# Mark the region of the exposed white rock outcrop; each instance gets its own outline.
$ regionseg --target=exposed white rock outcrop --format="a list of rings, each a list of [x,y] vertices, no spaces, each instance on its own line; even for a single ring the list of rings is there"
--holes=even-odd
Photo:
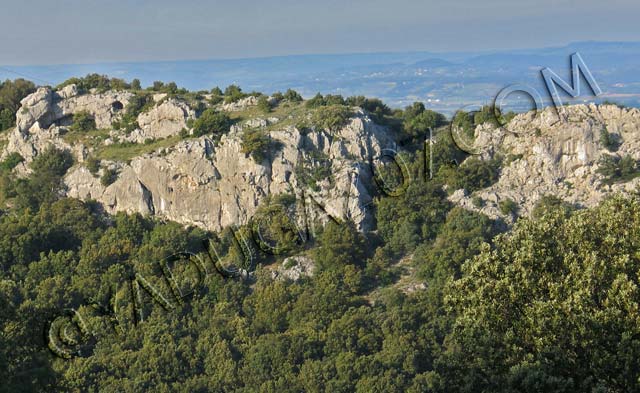
[[[313,219],[327,219],[326,214],[339,218],[351,217],[363,230],[372,226],[371,212],[366,208],[372,197],[366,186],[372,184],[368,160],[377,157],[382,149],[391,144],[383,128],[376,125],[361,113],[333,137],[323,131],[315,131],[305,134],[293,127],[271,132],[271,138],[280,143],[280,148],[269,161],[258,163],[241,151],[242,128],[236,127],[216,145],[206,137],[183,141],[166,150],[135,158],[128,164],[121,164],[118,179],[107,187],[97,184],[88,171],[80,166],[72,169],[65,179],[69,196],[84,199],[94,199],[102,203],[108,212],[125,211],[156,215],[170,220],[218,231],[226,226],[247,224],[259,205],[268,195],[288,193],[307,198],[307,207],[319,205],[305,212]],[[315,192],[296,178],[296,169],[311,152],[324,154],[332,164],[332,179],[320,179]]]
[[[492,217],[504,217],[499,208],[499,202],[509,198],[520,205],[520,214],[527,215],[544,195],[554,195],[564,200],[581,206],[590,207],[595,205],[612,192],[632,192],[640,183],[640,177],[627,182],[606,185],[598,171],[598,162],[603,153],[621,157],[627,155],[640,160],[640,110],[621,108],[614,105],[592,105],[566,106],[567,121],[560,121],[554,108],[547,108],[536,116],[533,112],[519,115],[503,128],[496,128],[485,125],[477,127],[475,146],[485,159],[500,153],[506,160],[498,181],[492,186],[469,195],[459,192],[452,193],[450,200],[469,209],[478,210]],[[618,137],[621,143],[615,152],[608,151],[600,142],[600,134],[603,129]],[[483,198],[484,206],[478,209],[472,202],[473,197]]]
[[[286,279],[294,281],[300,280],[301,278],[314,276],[315,270],[315,264],[312,259],[303,255],[296,255],[298,256],[287,257],[277,269],[272,271],[272,278],[277,279]]]
[[[107,128],[125,112],[133,92],[111,92],[82,94],[72,84],[59,91],[43,87],[25,99],[18,115],[18,127],[11,133],[4,155],[16,151],[26,159],[18,170],[27,173],[27,164],[50,145],[73,152],[77,162],[64,179],[68,196],[86,200],[92,199],[101,203],[107,212],[137,212],[217,231],[229,226],[247,224],[267,195],[289,193],[297,196],[299,220],[326,220],[329,216],[353,219],[363,231],[372,227],[372,213],[369,208],[374,187],[369,161],[379,158],[382,149],[394,146],[386,129],[374,123],[359,109],[345,126],[330,133],[323,130],[300,130],[292,126],[278,128],[276,118],[250,120],[235,126],[216,143],[205,137],[180,141],[173,145],[131,159],[127,162],[103,162],[98,174],[91,174],[83,163],[93,149],[77,141],[72,143],[64,137],[73,114],[83,110],[95,117],[97,128]],[[111,129],[108,139],[99,143],[106,145],[118,140],[137,143],[175,135],[185,128],[187,120],[195,117],[195,111],[185,103],[172,98],[159,97],[154,106],[137,117],[139,128],[129,133]],[[268,126],[274,148],[270,157],[260,162],[242,152],[242,136],[245,128]],[[308,169],[318,165],[330,165],[330,171],[324,177],[311,180],[298,178],[302,166]],[[118,172],[113,184],[103,185],[99,178],[107,168]],[[248,97],[233,104],[233,109],[255,105],[255,97]]]

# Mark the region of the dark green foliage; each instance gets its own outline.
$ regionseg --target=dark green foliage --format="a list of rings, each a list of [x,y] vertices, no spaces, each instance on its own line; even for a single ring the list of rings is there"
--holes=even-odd
[[[303,100],[302,96],[297,92],[295,90],[289,89],[283,94],[282,98],[287,101],[295,103],[300,102]]]
[[[141,90],[142,89],[140,80],[136,78],[131,81],[130,88],[135,91]]]
[[[551,195],[544,195],[536,204],[532,212],[532,217],[536,219],[541,219],[544,215],[551,214],[561,214],[567,217],[573,213],[577,208],[576,206],[561,199],[555,196]]]
[[[110,90],[124,90],[130,88],[131,86],[121,79],[115,78],[110,78],[107,76],[94,73],[80,78],[74,77],[65,81],[56,87],[57,90],[71,84],[75,84],[81,93],[85,93],[95,88],[98,92],[104,92]]]
[[[612,152],[616,151],[620,143],[617,135],[609,133],[607,129],[603,127],[600,132],[599,141],[600,145],[608,150]]]
[[[103,174],[100,179],[102,185],[106,187],[112,184],[117,180],[118,174],[117,170],[110,168],[106,168],[103,172]]]
[[[640,367],[640,328],[635,310],[640,305],[637,245],[640,241],[637,231],[629,230],[640,226],[640,206],[637,200],[616,198],[595,209],[574,213],[568,220],[563,213],[547,215],[539,221],[521,220],[509,235],[497,239],[495,250],[485,247],[480,255],[464,266],[462,279],[451,284],[445,297],[452,311],[457,315],[440,368],[447,391],[473,392],[477,391],[508,392],[521,391],[578,392],[635,391],[640,389],[637,371]]]
[[[213,109],[206,109],[194,123],[193,129],[194,129],[193,136],[200,136],[208,134],[213,134],[216,138],[229,131],[228,130],[231,125],[231,121],[227,114],[222,112],[219,112]]]
[[[482,208],[485,204],[484,200],[482,198],[478,196],[474,196],[473,198],[472,196],[472,204],[477,208]]]
[[[0,163],[0,171],[10,171],[13,169],[18,165],[24,161],[24,159],[20,154],[16,152],[12,152],[1,162]]]
[[[446,200],[446,196],[442,190],[441,185],[435,182],[424,182],[416,180],[411,182],[399,196],[392,196],[380,199],[377,204],[376,218],[379,232],[392,255],[397,256],[412,252],[419,244],[434,239],[446,217],[447,212],[450,208],[450,203]]]
[[[17,79],[13,81],[9,80],[0,83],[0,131],[5,130],[11,127],[15,126],[15,120],[16,114],[20,106],[20,101],[27,96],[35,91],[35,86],[32,82],[21,79]]]
[[[300,249],[302,242],[298,230],[292,217],[291,204],[287,197],[292,197],[295,203],[295,196],[287,195],[277,197],[269,198],[261,205],[256,214],[251,220],[254,239],[259,246],[269,255],[280,255],[289,254],[294,251]]]
[[[304,185],[314,191],[320,191],[320,187],[318,183],[327,179],[331,183],[333,182],[332,163],[330,159],[323,152],[315,150],[303,152],[302,159],[295,169],[296,177],[301,184]]]
[[[324,106],[317,109],[312,116],[312,122],[315,127],[321,128],[332,132],[345,125],[351,116],[352,114],[350,108],[340,105],[331,105],[329,106]]]
[[[19,208],[26,208],[37,209],[40,205],[50,203],[58,199],[60,190],[63,187],[62,178],[73,164],[73,159],[71,155],[68,151],[61,151],[54,148],[49,148],[40,154],[31,162],[30,167],[33,171],[32,175],[25,179],[19,179],[11,186],[11,190],[7,196],[14,198],[15,205]]]
[[[96,124],[93,116],[89,112],[85,111],[80,111],[73,114],[73,121],[70,130],[78,132],[85,132],[96,129]]]
[[[126,111],[119,121],[115,121],[111,126],[115,129],[123,129],[128,132],[131,132],[139,127],[137,120],[139,114],[152,108],[155,104],[151,96],[146,93],[137,93],[130,98]]]
[[[235,85],[230,85],[225,89],[224,94],[224,102],[226,103],[230,103],[235,102],[243,98],[247,97],[247,94],[243,93],[241,88],[239,86]]]
[[[621,157],[611,155],[603,154],[598,161],[598,173],[604,177],[604,184],[610,184],[618,182],[628,181],[640,175],[637,161],[628,155]]]
[[[470,192],[485,188],[493,184],[498,180],[502,161],[498,157],[490,160],[484,160],[474,157],[470,157],[464,161],[462,165],[458,166],[444,166],[439,169],[439,175],[446,183],[452,192],[462,188]]]
[[[364,266],[366,255],[365,240],[362,234],[357,230],[352,222],[339,222],[329,221],[323,230],[319,240],[319,247],[315,249],[314,259],[321,268],[326,269],[348,265]]]
[[[253,159],[258,163],[261,163],[275,154],[280,149],[282,145],[280,142],[272,140],[270,136],[265,131],[258,129],[246,129],[242,135],[242,152],[245,154],[250,154]]]
[[[418,101],[411,106],[407,107],[404,112],[403,121],[403,132],[400,137],[404,143],[408,143],[413,144],[422,142],[429,137],[429,129],[435,130],[440,127],[446,124],[446,118],[441,114],[430,110],[426,110],[423,104]]]
[[[416,251],[413,260],[419,270],[419,274],[436,288],[431,289],[440,291],[451,278],[460,279],[462,263],[480,253],[482,243],[489,243],[496,233],[493,222],[487,217],[481,214],[468,211],[457,206],[447,214],[446,220],[435,241],[430,245],[425,244]]]
[[[319,93],[318,92],[315,96],[305,102],[305,105],[310,108],[317,108],[317,107],[325,105],[324,97]]]
[[[257,107],[261,112],[265,113],[269,113],[272,109],[272,105],[267,96],[260,96],[257,103]]]
[[[353,96],[345,99],[345,104],[351,106],[356,106],[361,108],[369,113],[373,120],[380,124],[387,124],[387,116],[391,116],[392,112],[390,108],[379,99],[375,98],[367,98],[363,96]]]
[[[498,202],[498,206],[501,213],[505,215],[513,215],[517,213],[518,209],[518,205],[512,200],[507,198],[502,200]]]
[[[92,156],[85,161],[85,165],[90,172],[94,175],[96,175],[100,169],[100,164],[101,164],[100,160]]]

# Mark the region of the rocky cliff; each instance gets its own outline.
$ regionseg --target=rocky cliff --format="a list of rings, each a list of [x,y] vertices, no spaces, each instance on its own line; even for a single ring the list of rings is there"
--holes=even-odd
[[[10,134],[3,156],[16,151],[26,160],[17,170],[24,173],[29,171],[27,164],[50,145],[73,151],[77,163],[65,177],[66,195],[85,200],[93,199],[101,203],[107,212],[137,212],[217,231],[230,225],[247,223],[267,195],[288,193],[296,195],[307,207],[315,205],[315,215],[327,214],[339,218],[351,217],[364,230],[372,227],[372,216],[366,205],[371,202],[371,177],[368,161],[380,155],[380,150],[393,144],[385,129],[372,122],[362,111],[356,110],[345,126],[331,132],[321,129],[300,129],[286,122],[279,126],[278,118],[254,118],[236,124],[217,142],[206,136],[198,138],[179,136],[180,132],[188,129],[189,119],[195,118],[195,112],[185,101],[157,96],[155,105],[137,116],[137,129],[127,132],[111,129],[113,122],[121,118],[127,109],[132,92],[79,93],[75,86],[71,85],[57,91],[44,87],[24,99],[17,115],[17,128]],[[87,157],[93,156],[96,150],[115,143],[144,147],[147,140],[163,140],[163,138],[171,143],[127,160],[102,160],[100,171],[92,173],[86,165]],[[68,138],[72,115],[85,110],[95,119],[96,128],[108,130],[108,135],[92,144]],[[259,162],[242,151],[242,134],[252,127],[260,127],[277,147],[269,158]],[[330,175],[314,180],[315,184],[298,179],[301,169],[329,164]],[[220,110],[239,110],[255,104],[255,100],[247,99],[236,105],[226,105]],[[106,170],[118,175],[110,185],[100,180]]]
[[[207,136],[197,138],[189,136],[191,120],[198,116],[192,102],[157,93],[143,112],[137,114],[135,130],[126,131],[112,128],[124,117],[135,91],[80,92],[73,84],[56,91],[45,86],[24,99],[17,115],[17,125],[8,138],[2,157],[16,151],[26,160],[15,169],[19,173],[29,173],[28,163],[50,145],[71,151],[77,160],[65,178],[67,195],[85,200],[93,199],[101,203],[107,212],[137,212],[217,231],[228,226],[246,224],[267,196],[287,193],[297,196],[300,221],[312,210],[314,216],[350,217],[364,230],[374,227],[370,205],[375,189],[369,162],[379,158],[382,149],[395,146],[387,129],[375,124],[363,111],[354,108],[353,116],[341,128],[330,131],[315,127],[305,128],[295,126],[311,116],[303,111],[264,115],[254,110],[258,99],[248,97],[234,103],[218,103],[217,109],[223,111],[245,111],[249,116],[236,116],[236,124],[216,142]],[[519,204],[519,215],[528,215],[543,195],[553,195],[580,206],[591,207],[613,192],[633,192],[640,183],[640,177],[609,183],[599,171],[601,155],[640,159],[640,111],[609,105],[578,105],[565,108],[568,121],[560,121],[554,109],[549,108],[537,114],[529,113],[518,115],[505,127],[496,127],[484,124],[475,128],[474,149],[482,159],[503,158],[499,180],[489,187],[470,193],[465,190],[449,190],[451,201],[466,208],[511,221],[515,217],[500,210],[501,201],[511,200]],[[242,150],[242,135],[255,128],[263,130],[275,146],[270,157],[258,162]],[[134,152],[123,158],[102,159],[99,170],[90,171],[86,160],[110,145]],[[69,131],[74,113],[88,112],[95,120],[96,132],[78,136]],[[603,129],[616,143],[614,148],[602,144]],[[315,174],[313,181],[299,177],[308,170]],[[112,182],[102,179],[107,172],[115,174]],[[210,106],[205,97],[195,104]]]
[[[633,192],[640,183],[640,178],[610,184],[599,172],[601,156],[606,154],[618,158],[629,156],[636,160],[640,159],[640,110],[623,108],[613,105],[572,105],[564,109],[568,117],[562,122],[554,108],[548,108],[536,115],[532,112],[518,115],[504,127],[493,127],[487,124],[477,127],[475,133],[474,150],[487,160],[499,155],[504,158],[499,180],[491,186],[469,195],[465,190],[456,190],[450,199],[468,209],[481,211],[491,217],[506,216],[499,210],[499,203],[509,198],[520,205],[520,215],[528,215],[543,195],[552,195],[579,206],[588,207],[594,206],[609,194],[617,192]],[[601,136],[604,130],[616,143],[614,148],[604,145]],[[472,203],[474,197],[483,199],[484,207],[479,207]]]

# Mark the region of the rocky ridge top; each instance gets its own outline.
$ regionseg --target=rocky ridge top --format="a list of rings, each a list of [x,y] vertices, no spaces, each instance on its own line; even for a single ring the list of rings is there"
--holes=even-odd
[[[231,225],[246,225],[266,196],[286,193],[309,199],[318,206],[327,214],[339,218],[351,217],[363,231],[372,227],[372,217],[367,205],[372,199],[369,160],[380,155],[381,150],[394,144],[383,127],[376,125],[362,110],[356,110],[345,126],[337,130],[300,129],[292,125],[277,126],[278,118],[257,118],[235,125],[217,142],[206,136],[195,138],[178,138],[175,143],[134,157],[127,161],[102,160],[99,173],[91,173],[86,164],[87,158],[93,154],[94,147],[78,142],[69,142],[65,137],[74,114],[84,110],[94,117],[97,129],[109,129],[109,136],[100,145],[110,145],[117,141],[144,146],[144,141],[175,137],[189,128],[189,119],[196,118],[195,111],[186,102],[164,96],[154,97],[155,105],[138,115],[136,129],[129,133],[111,128],[112,123],[123,117],[133,93],[116,91],[80,93],[73,84],[58,91],[44,87],[24,99],[17,115],[17,128],[10,134],[3,157],[12,152],[18,152],[26,161],[17,168],[17,172],[28,173],[28,162],[51,145],[72,151],[77,163],[65,176],[66,196],[101,202],[107,212],[136,212],[216,231]],[[269,158],[259,162],[242,152],[242,135],[247,129],[259,127],[280,147]],[[315,180],[313,187],[298,178],[299,166],[313,166],[329,163],[330,176]],[[255,98],[247,97],[234,105],[222,104],[220,110],[245,109],[256,104]],[[99,177],[107,170],[118,173],[112,184],[104,184]]]
[[[539,200],[546,195],[551,195],[582,207],[592,207],[614,192],[633,193],[640,183],[640,178],[609,184],[599,171],[602,155],[610,155],[618,158],[629,156],[636,160],[640,160],[640,110],[619,107],[615,105],[597,105],[592,104],[570,106],[563,108],[567,116],[567,120],[562,122],[554,108],[548,108],[537,114],[531,112],[518,115],[504,127],[496,127],[485,124],[477,127],[475,133],[474,150],[487,160],[501,154],[504,158],[499,180],[489,187],[470,194],[463,190],[456,190],[449,199],[468,209],[480,211],[492,217],[507,217],[499,208],[499,202],[509,199],[517,203],[520,208],[519,215],[528,215]],[[601,135],[603,130],[617,140],[617,146],[613,149],[602,144]],[[474,197],[483,199],[484,206],[478,208],[473,202]]]

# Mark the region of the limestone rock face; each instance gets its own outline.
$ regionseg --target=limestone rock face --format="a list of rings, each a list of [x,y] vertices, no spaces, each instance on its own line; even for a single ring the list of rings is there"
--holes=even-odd
[[[16,116],[17,130],[26,134],[37,121],[42,129],[48,128],[52,125],[70,125],[73,114],[82,111],[87,111],[94,117],[97,128],[110,128],[111,124],[126,106],[132,94],[128,92],[109,91],[104,93],[94,94],[79,94],[75,85],[69,85],[57,92],[48,87],[42,87],[32,94],[24,98],[21,102],[22,106]]]
[[[183,141],[169,149],[135,158],[128,164],[120,164],[118,180],[106,188],[98,184],[83,167],[74,168],[65,178],[69,196],[85,199],[93,198],[102,203],[108,212],[124,211],[155,215],[167,219],[212,230],[220,230],[226,226],[247,224],[259,205],[268,195],[287,193],[310,199],[322,206],[323,211],[302,212],[318,219],[328,215],[343,219],[350,215],[363,230],[372,226],[371,212],[366,208],[372,197],[367,186],[372,184],[368,165],[364,165],[370,157],[375,157],[390,142],[382,128],[374,124],[367,117],[356,117],[333,138],[321,130],[305,134],[292,127],[270,133],[271,138],[280,142],[281,149],[275,153],[273,159],[260,163],[241,152],[241,136],[243,131],[238,127],[223,137],[217,145],[205,137]],[[310,152],[322,152],[332,164],[332,179],[320,179],[317,190],[312,190],[296,178],[296,168]]]
[[[141,144],[146,139],[151,139],[164,138],[169,136],[178,134],[182,129],[187,129],[187,119],[195,119],[195,111],[186,104],[173,99],[169,99],[147,112],[141,113],[137,119],[140,129],[131,134],[135,134],[134,141]]]
[[[252,119],[236,125],[216,143],[206,137],[183,140],[124,162],[102,161],[102,166],[97,174],[90,173],[83,163],[99,142],[105,146],[124,141],[140,144],[149,139],[159,139],[177,134],[187,126],[187,120],[195,117],[195,111],[184,102],[171,98],[157,97],[155,106],[137,116],[139,128],[128,134],[119,130],[110,130],[108,139],[101,142],[91,139],[87,146],[64,137],[74,113],[85,110],[95,117],[97,128],[111,128],[111,123],[122,116],[133,94],[128,92],[80,93],[74,84],[57,91],[44,87],[25,98],[19,111],[16,129],[9,135],[7,147],[2,154],[17,152],[26,160],[16,170],[24,175],[29,172],[27,164],[50,145],[73,152],[77,163],[65,176],[66,195],[84,200],[93,199],[101,203],[107,212],[136,212],[217,231],[229,226],[247,224],[267,196],[286,193],[296,196],[297,220],[302,223],[312,220],[343,219],[352,218],[363,231],[372,227],[373,219],[370,207],[375,189],[369,162],[379,158],[381,151],[394,145],[385,128],[377,125],[359,109],[344,127],[332,132],[319,129],[302,131],[292,126],[277,127],[278,118]],[[269,157],[260,162],[242,152],[242,136],[246,128],[263,128],[277,148],[273,148]],[[256,97],[247,97],[225,108],[229,110],[255,105]],[[99,179],[107,170],[116,170],[117,178],[112,184],[103,185]],[[313,178],[314,168],[322,166],[327,170],[322,176]]]
[[[221,109],[225,111],[240,111],[252,106],[256,106],[258,103],[258,99],[254,96],[250,96],[237,100],[239,101],[223,104],[221,105]]]
[[[519,204],[521,214],[528,215],[543,195],[554,195],[566,201],[585,207],[594,206],[612,192],[632,192],[640,182],[640,177],[627,182],[610,185],[604,184],[602,176],[597,173],[599,160],[603,153],[620,157],[627,155],[640,160],[640,110],[620,108],[614,105],[577,105],[564,108],[568,119],[562,122],[553,108],[548,108],[536,115],[532,113],[518,115],[506,126],[498,129],[484,125],[476,129],[475,147],[482,157],[490,158],[500,153],[506,159],[497,184],[469,195],[453,193],[449,199],[471,210],[479,210],[492,217],[503,216],[497,207],[500,201],[510,199]],[[621,143],[615,151],[610,151],[600,144],[600,134],[603,129],[619,139]],[[470,200],[474,197],[481,197],[486,204],[481,208],[474,207]]]

